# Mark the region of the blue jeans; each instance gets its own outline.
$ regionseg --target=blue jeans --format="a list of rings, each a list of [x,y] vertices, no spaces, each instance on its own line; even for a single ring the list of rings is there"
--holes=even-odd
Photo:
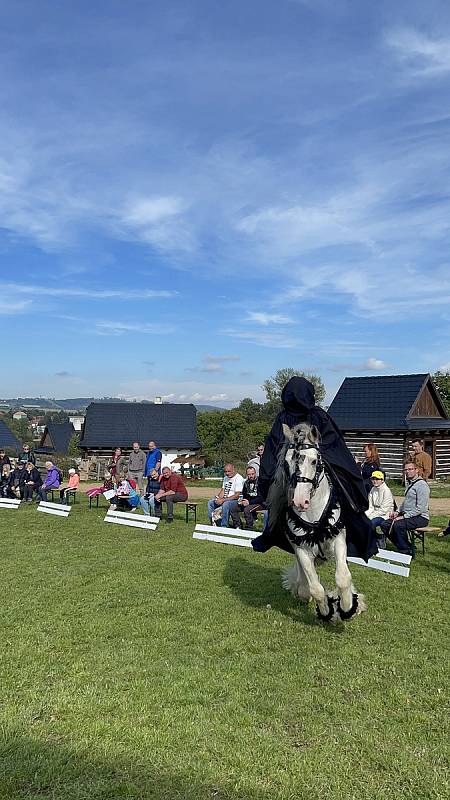
[[[226,501],[222,504],[222,518],[220,523],[221,527],[228,527],[228,519],[231,509],[236,508],[238,503],[237,498],[236,500]],[[213,498],[208,501],[208,517],[211,524],[212,520],[212,512],[221,505],[216,503],[215,498]]]
[[[145,496],[141,496],[140,500],[140,504],[143,509],[143,513],[146,515],[155,516],[156,510],[160,516],[161,512],[161,504],[155,502],[154,495],[155,494],[151,494],[147,499]]]

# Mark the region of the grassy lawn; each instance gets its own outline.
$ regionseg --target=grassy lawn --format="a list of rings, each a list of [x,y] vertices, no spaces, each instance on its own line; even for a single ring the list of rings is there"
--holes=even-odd
[[[442,482],[433,482],[431,486],[431,498],[450,498],[450,483],[446,482]],[[387,483],[394,495],[400,496],[404,494],[405,487],[400,480],[388,480]]]
[[[263,556],[246,550],[191,540],[192,527],[179,518],[171,527],[163,522],[155,533],[103,523],[103,510],[89,509],[83,499],[67,520],[36,513],[35,506],[0,512],[2,565],[0,798],[79,800],[153,799],[215,800],[310,800],[447,798],[448,698],[448,615],[443,596],[448,588],[450,541],[429,536],[425,557],[417,557],[408,580],[353,566],[354,581],[367,597],[369,612],[345,627],[328,628],[316,622],[312,609],[299,606],[280,586],[280,570],[289,557],[276,551]],[[320,571],[332,582],[330,565]],[[446,524],[448,519],[433,518],[433,523]]]

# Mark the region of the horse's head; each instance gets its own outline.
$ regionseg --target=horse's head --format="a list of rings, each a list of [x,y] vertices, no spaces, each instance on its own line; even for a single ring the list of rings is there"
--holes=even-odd
[[[323,466],[318,446],[320,435],[318,430],[315,426],[307,424],[301,424],[291,429],[284,423],[283,430],[286,440],[286,444],[284,460],[284,468],[288,478],[289,486],[288,492],[289,500],[298,511],[305,511],[309,508],[312,496],[318,484],[323,471]]]

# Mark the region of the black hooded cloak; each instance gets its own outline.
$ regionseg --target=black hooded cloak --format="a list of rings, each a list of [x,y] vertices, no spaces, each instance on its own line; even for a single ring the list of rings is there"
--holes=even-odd
[[[261,495],[266,498],[275,472],[280,451],[285,441],[282,425],[286,424],[291,428],[301,423],[308,423],[316,426],[320,433],[319,449],[338,491],[347,533],[348,555],[362,558],[366,561],[377,552],[376,539],[370,522],[364,513],[368,506],[367,493],[359,469],[346,445],[341,432],[329,414],[315,404],[315,393],[313,383],[302,377],[292,377],[282,391],[283,410],[279,412],[265,443],[265,448],[261,463],[258,483]],[[293,552],[282,531],[277,528],[265,531],[255,542],[255,549],[265,551],[274,546]]]

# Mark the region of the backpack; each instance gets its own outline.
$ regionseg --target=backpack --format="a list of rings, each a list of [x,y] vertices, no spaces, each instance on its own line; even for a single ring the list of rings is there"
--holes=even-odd
[[[63,481],[63,474],[61,470],[57,468],[58,478],[60,485]]]

